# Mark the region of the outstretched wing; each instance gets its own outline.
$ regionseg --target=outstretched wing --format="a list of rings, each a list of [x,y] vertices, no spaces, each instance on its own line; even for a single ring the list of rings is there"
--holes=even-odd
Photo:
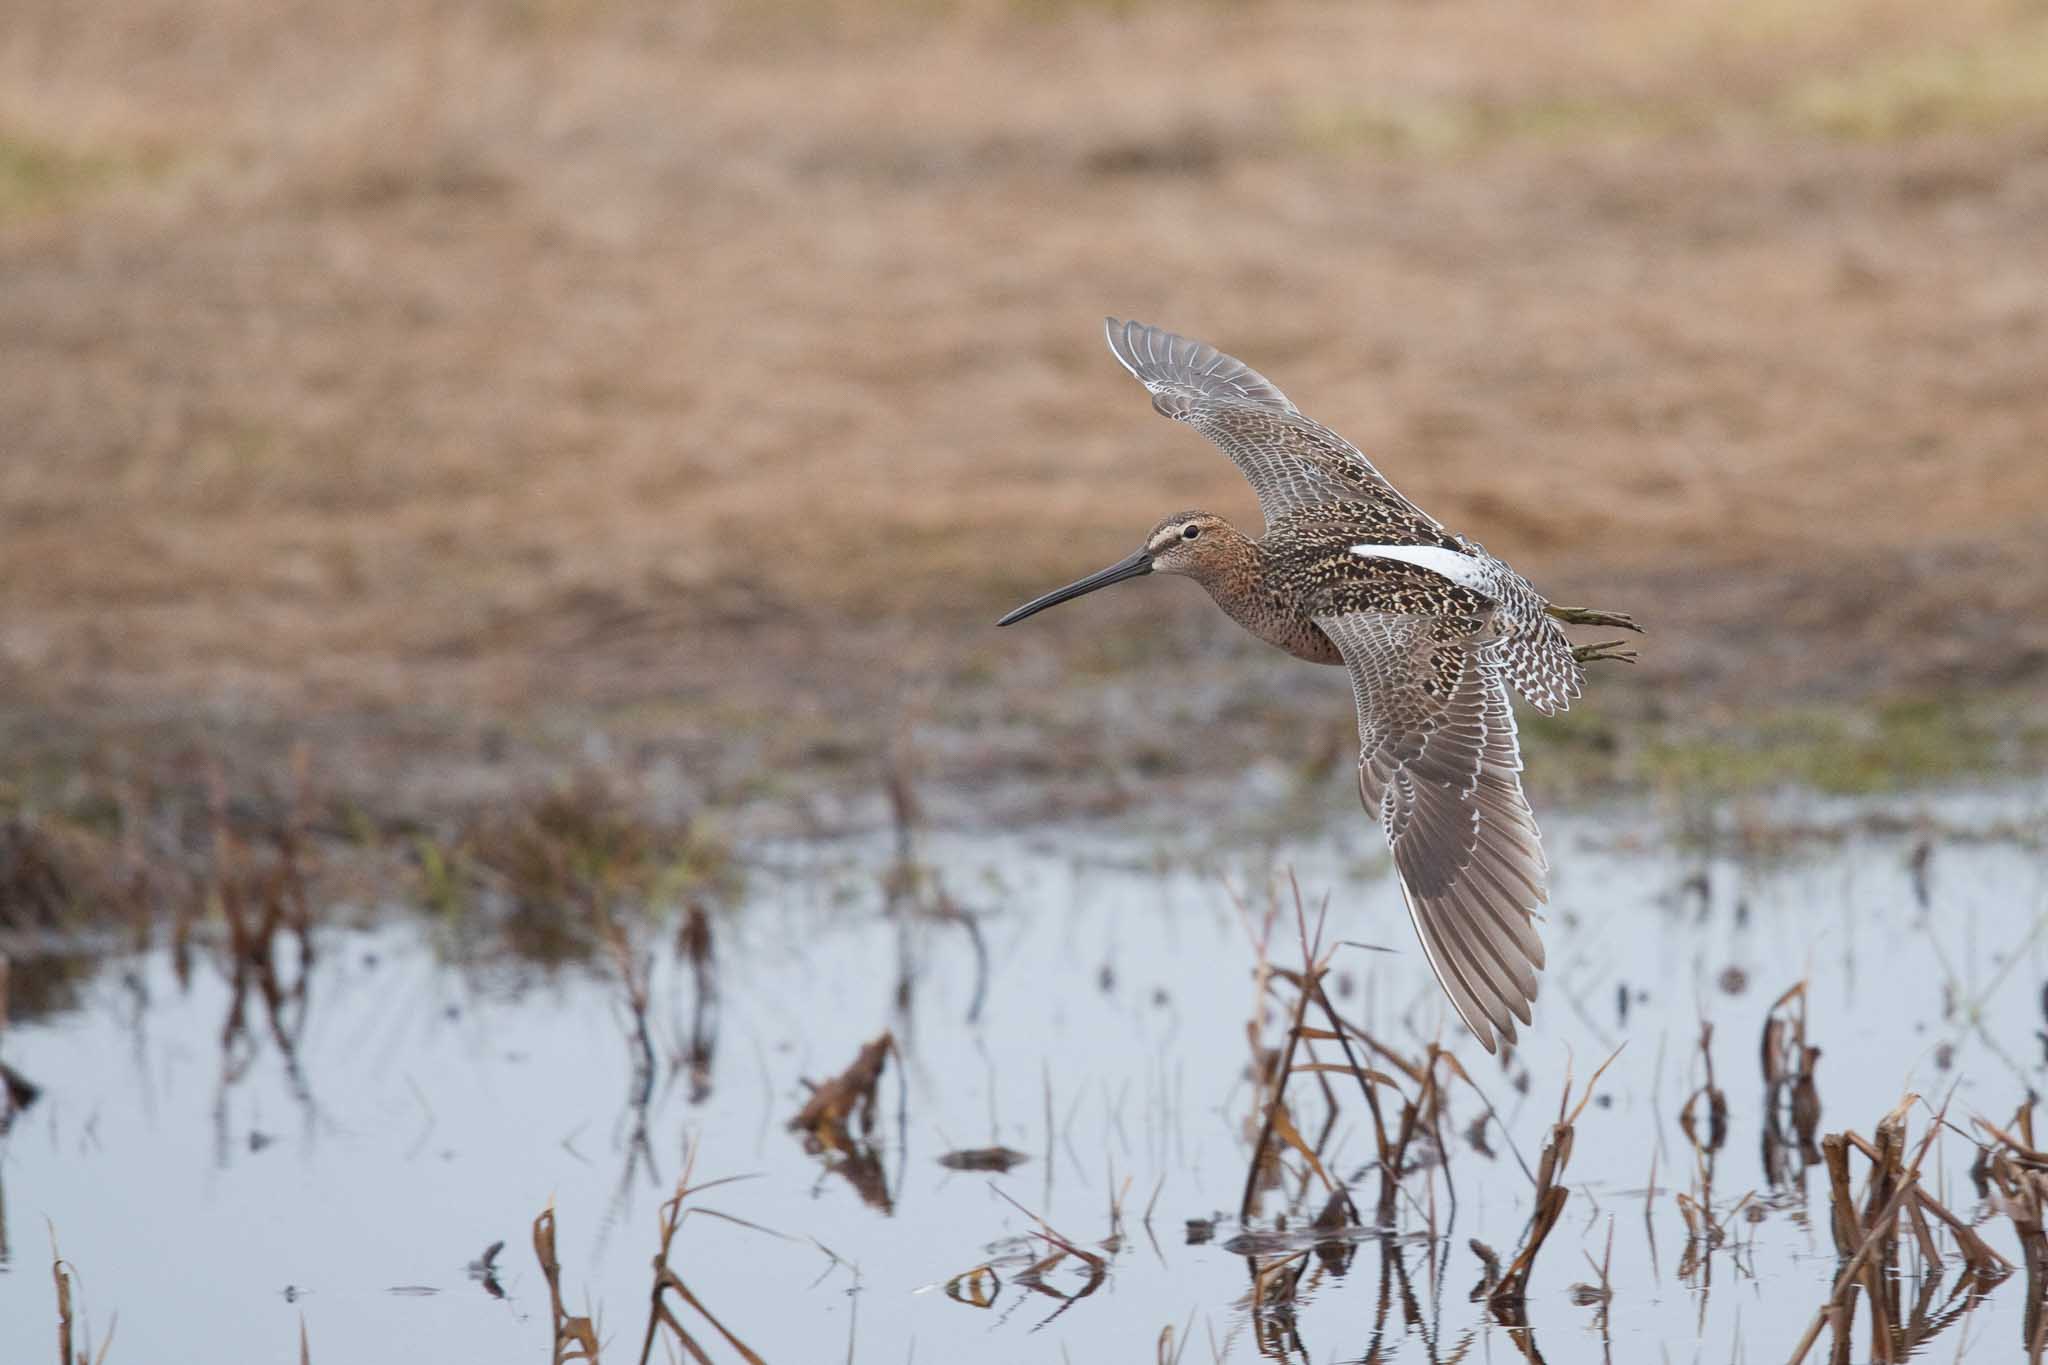
[[[1516,726],[1494,641],[1437,618],[1357,611],[1314,618],[1345,658],[1352,676],[1361,742],[1358,775],[1362,803],[1383,823],[1407,906],[1433,971],[1455,1008],[1490,1053],[1497,1035],[1515,1041],[1515,1019],[1527,1024],[1545,954],[1532,922],[1533,911],[1547,899],[1547,866],[1535,821],[1522,791]]]
[[[1108,317],[1104,327],[1112,353],[1152,393],[1154,409],[1203,433],[1228,455],[1252,485],[1269,526],[1289,511],[1317,503],[1363,501],[1381,502],[1435,530],[1440,526],[1397,491],[1358,449],[1332,431],[1300,413],[1276,386],[1240,361],[1208,345],[1142,324]]]

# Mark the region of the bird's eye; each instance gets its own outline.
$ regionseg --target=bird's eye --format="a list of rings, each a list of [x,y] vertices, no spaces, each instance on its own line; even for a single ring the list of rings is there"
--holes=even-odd
[[[1192,540],[1198,537],[1200,533],[1200,529],[1197,525],[1190,524],[1183,529],[1182,537],[1187,540]]]

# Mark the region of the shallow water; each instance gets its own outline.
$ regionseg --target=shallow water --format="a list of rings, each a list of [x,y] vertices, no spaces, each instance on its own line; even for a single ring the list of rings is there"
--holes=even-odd
[[[1774,852],[1688,853],[1645,818],[1613,811],[1548,821],[1557,881],[1537,1025],[1507,1068],[1452,1029],[1365,828],[1282,853],[1311,903],[1330,895],[1330,938],[1369,938],[1399,951],[1339,950],[1332,980],[1345,1014],[1410,1055],[1439,1025],[1505,1125],[1486,1130],[1492,1159],[1449,1137],[1451,1184],[1411,1174],[1395,1234],[1352,1233],[1353,1255],[1312,1259],[1290,1320],[1299,1348],[1252,1320],[1235,1216],[1250,1150],[1247,1028],[1255,954],[1226,882],[1263,911],[1277,865],[1252,856],[1191,859],[1138,840],[1066,832],[925,838],[917,855],[981,924],[989,971],[959,924],[885,914],[886,840],[764,848],[743,903],[714,916],[716,1003],[697,1018],[695,979],[665,930],[653,934],[652,1031],[661,1066],[641,1110],[621,993],[602,963],[544,968],[483,948],[442,920],[396,911],[318,933],[302,1023],[276,1036],[256,1005],[250,1034],[222,1048],[231,995],[218,955],[198,954],[183,985],[165,952],[105,960],[66,1003],[9,1029],[1,1056],[45,1091],[0,1143],[0,1361],[46,1361],[56,1350],[46,1219],[55,1229],[96,1341],[118,1312],[112,1362],[292,1359],[303,1320],[313,1360],[546,1361],[551,1315],[529,1228],[552,1201],[569,1309],[597,1316],[607,1360],[639,1359],[658,1213],[694,1143],[696,1180],[749,1175],[691,1200],[769,1231],[691,1216],[670,1260],[693,1294],[766,1360],[1153,1361],[1168,1326],[1193,1360],[1304,1359],[1778,1360],[1789,1355],[1837,1270],[1820,1168],[1774,1190],[1764,1173],[1758,1037],[1771,1001],[1806,975],[1825,1131],[1871,1129],[1908,1089],[2003,1123],[2041,1076],[2048,878],[2035,840],[1972,835],[2014,820],[2039,835],[2038,791],[1867,806],[1798,804],[1752,817],[1764,829],[1797,816],[1830,832]],[[1565,1216],[1535,1266],[1524,1331],[1504,1328],[1468,1297],[1481,1272],[1470,1238],[1512,1255],[1532,1190],[1509,1144],[1535,1165],[1569,1070],[1581,1079],[1625,1041],[1578,1126]],[[785,1128],[811,1079],[833,1075],[884,1028],[898,1034],[868,1161],[833,1165]],[[1727,1241],[1690,1268],[1675,1190],[1695,1189],[1696,1158],[1677,1118],[1699,1081],[1699,1019],[1711,1020],[1729,1121],[1710,1196],[1722,1216],[1753,1190]],[[1935,1338],[1937,1358],[2018,1359],[2025,1285],[2015,1276]],[[1370,1166],[1375,1145],[1356,1085],[1333,1076],[1339,1108],[1323,1163],[1341,1178]],[[1005,1194],[1108,1262],[1097,1288],[1071,1257],[1031,1289],[1018,1275],[1045,1247]],[[1966,1174],[1975,1149],[1953,1133],[1936,1147],[1928,1184],[1964,1217],[1987,1215]],[[1606,1338],[1570,1291],[1600,1255],[1612,1221],[1614,1297]],[[1001,1175],[947,1169],[942,1154],[1001,1143],[1029,1158]],[[1002,1283],[987,1309],[949,1299],[950,1277],[993,1260]],[[1289,1092],[1312,1140],[1326,1111],[1312,1076]],[[1264,1229],[1312,1179],[1297,1171],[1264,1199]],[[1299,960],[1285,891],[1273,960]],[[1459,1132],[1484,1111],[1461,1086],[1449,1102]],[[1122,1191],[1122,1241],[1107,1251],[1112,1190]],[[2018,1260],[2008,1224],[1986,1218],[1991,1244]],[[467,1266],[502,1239],[492,1283]],[[1877,810],[1925,826],[1868,833]],[[1190,1245],[1188,1220],[1218,1217],[1212,1240]],[[1926,838],[1923,908],[1912,854]],[[709,1066],[690,1074],[693,1027]],[[1369,1217],[1378,1175],[1356,1183]],[[1292,1221],[1322,1207],[1312,1187]],[[703,1330],[713,1359],[738,1358]]]

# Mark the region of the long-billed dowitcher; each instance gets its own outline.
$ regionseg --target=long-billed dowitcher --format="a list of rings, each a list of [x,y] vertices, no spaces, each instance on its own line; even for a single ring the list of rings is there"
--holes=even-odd
[[[1634,658],[1617,640],[1573,648],[1556,622],[1639,629],[1627,615],[1553,606],[1507,564],[1445,527],[1399,493],[1355,446],[1305,415],[1270,381],[1214,347],[1144,325],[1110,318],[1105,327],[1113,355],[1150,391],[1157,412],[1193,427],[1223,449],[1252,485],[1266,521],[1265,535],[1254,540],[1215,514],[1191,510],[1162,518],[1135,554],[1009,612],[999,626],[1120,581],[1152,573],[1182,574],[1201,584],[1228,615],[1260,639],[1305,660],[1349,667],[1360,735],[1357,781],[1363,804],[1382,821],[1404,899],[1431,968],[1459,1015],[1489,1052],[1529,1021],[1545,953],[1532,919],[1548,894],[1548,866],[1526,797],[1510,686],[1544,714],[1564,710],[1580,693],[1586,661]]]

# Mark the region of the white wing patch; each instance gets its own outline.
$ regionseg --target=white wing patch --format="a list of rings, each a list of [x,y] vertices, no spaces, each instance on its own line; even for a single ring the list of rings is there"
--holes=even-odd
[[[1480,593],[1490,599],[1494,596],[1486,573],[1479,560],[1471,556],[1440,546],[1358,544],[1351,547],[1351,553],[1360,557],[1392,559],[1410,563],[1442,576],[1457,585]]]

